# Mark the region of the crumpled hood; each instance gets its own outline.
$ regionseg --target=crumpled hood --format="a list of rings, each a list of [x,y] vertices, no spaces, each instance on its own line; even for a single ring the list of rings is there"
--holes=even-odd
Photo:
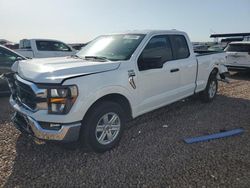
[[[37,83],[61,83],[65,79],[76,76],[82,76],[100,72],[110,71],[118,68],[121,62],[109,62],[107,61],[103,62],[89,61],[78,58],[68,57],[61,57],[59,58],[51,58],[35,59],[22,61],[18,62],[18,66],[17,69],[18,75],[27,80]]]

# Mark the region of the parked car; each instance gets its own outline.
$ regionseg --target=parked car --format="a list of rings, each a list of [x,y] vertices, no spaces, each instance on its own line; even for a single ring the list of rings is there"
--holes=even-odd
[[[128,33],[114,34],[101,36],[91,42],[74,56],[70,57],[24,61],[19,64],[15,74],[9,75],[8,79],[12,85],[12,95],[9,101],[16,112],[13,118],[14,124],[21,130],[39,139],[69,142],[78,140],[90,146],[97,152],[107,151],[117,145],[122,135],[127,120],[138,116],[199,92],[203,101],[209,102],[215,98],[218,86],[217,79],[227,71],[225,65],[225,53],[200,54],[196,56],[191,43],[186,33],[174,30],[165,31],[140,31]]]
[[[43,58],[56,57],[60,57],[74,55],[76,52],[73,48],[66,44],[60,41],[55,40],[41,39],[24,39],[20,41],[19,45],[19,49],[15,50],[17,52],[21,54],[26,57],[31,58]]]
[[[232,42],[227,46],[225,50],[227,55],[227,61],[226,66],[231,70],[250,70],[250,41],[243,41],[239,42]]]
[[[1,45],[0,46],[0,75],[10,72],[11,72],[11,67],[15,61],[20,60],[25,60],[26,58],[19,54]],[[0,95],[8,93],[10,93],[8,85],[6,80],[0,78]]]

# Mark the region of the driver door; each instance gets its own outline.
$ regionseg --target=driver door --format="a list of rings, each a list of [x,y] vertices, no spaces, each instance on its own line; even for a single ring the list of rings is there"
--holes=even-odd
[[[180,67],[181,66],[180,62],[173,60],[173,54],[169,38],[167,35],[158,35],[151,38],[138,59],[138,68],[139,70],[137,80],[138,84],[139,102],[139,106],[138,110],[140,114],[147,112],[170,103],[176,100],[179,96],[178,92],[181,86]]]

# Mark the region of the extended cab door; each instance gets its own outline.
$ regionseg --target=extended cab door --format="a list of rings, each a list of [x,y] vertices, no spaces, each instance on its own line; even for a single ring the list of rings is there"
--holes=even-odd
[[[182,62],[173,60],[173,54],[171,45],[170,40],[168,35],[157,35],[151,38],[141,53],[138,59],[138,69],[137,82],[139,106],[138,110],[139,114],[155,109],[159,107],[170,103],[174,101],[180,97],[179,92],[181,85],[181,81],[180,70]]]
[[[196,86],[196,82],[197,68],[197,62],[196,57],[193,52],[191,45],[187,36],[178,34],[180,35],[169,35],[173,53],[173,58],[175,63],[178,64],[179,68],[180,76],[180,81],[178,91],[178,95],[182,98],[189,96],[193,94]]]

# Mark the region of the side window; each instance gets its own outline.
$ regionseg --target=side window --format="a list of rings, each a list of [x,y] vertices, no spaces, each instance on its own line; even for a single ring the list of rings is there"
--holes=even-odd
[[[17,59],[19,56],[16,54],[3,48],[0,48],[0,64],[3,65],[5,64],[6,66],[6,63],[14,63]]]
[[[36,41],[37,49],[40,51],[71,51],[71,49],[67,46],[64,44],[60,42],[48,41]]]
[[[53,52],[54,51],[71,51],[71,49],[67,46],[64,44],[60,42],[51,42]]]
[[[163,64],[168,61],[173,59],[172,54],[172,52],[170,42],[168,36],[164,35],[160,35],[152,38],[150,40],[142,52],[138,60],[138,64],[139,70],[145,70],[158,68],[162,68]]]
[[[188,58],[190,54],[188,45],[186,40],[184,36],[182,35],[171,35],[169,36],[172,47],[173,52],[173,56],[175,60],[180,59]]]
[[[36,41],[37,50],[42,51],[51,51],[50,41]]]
[[[250,44],[229,44],[227,48],[226,47],[226,51],[233,52],[250,52]]]

